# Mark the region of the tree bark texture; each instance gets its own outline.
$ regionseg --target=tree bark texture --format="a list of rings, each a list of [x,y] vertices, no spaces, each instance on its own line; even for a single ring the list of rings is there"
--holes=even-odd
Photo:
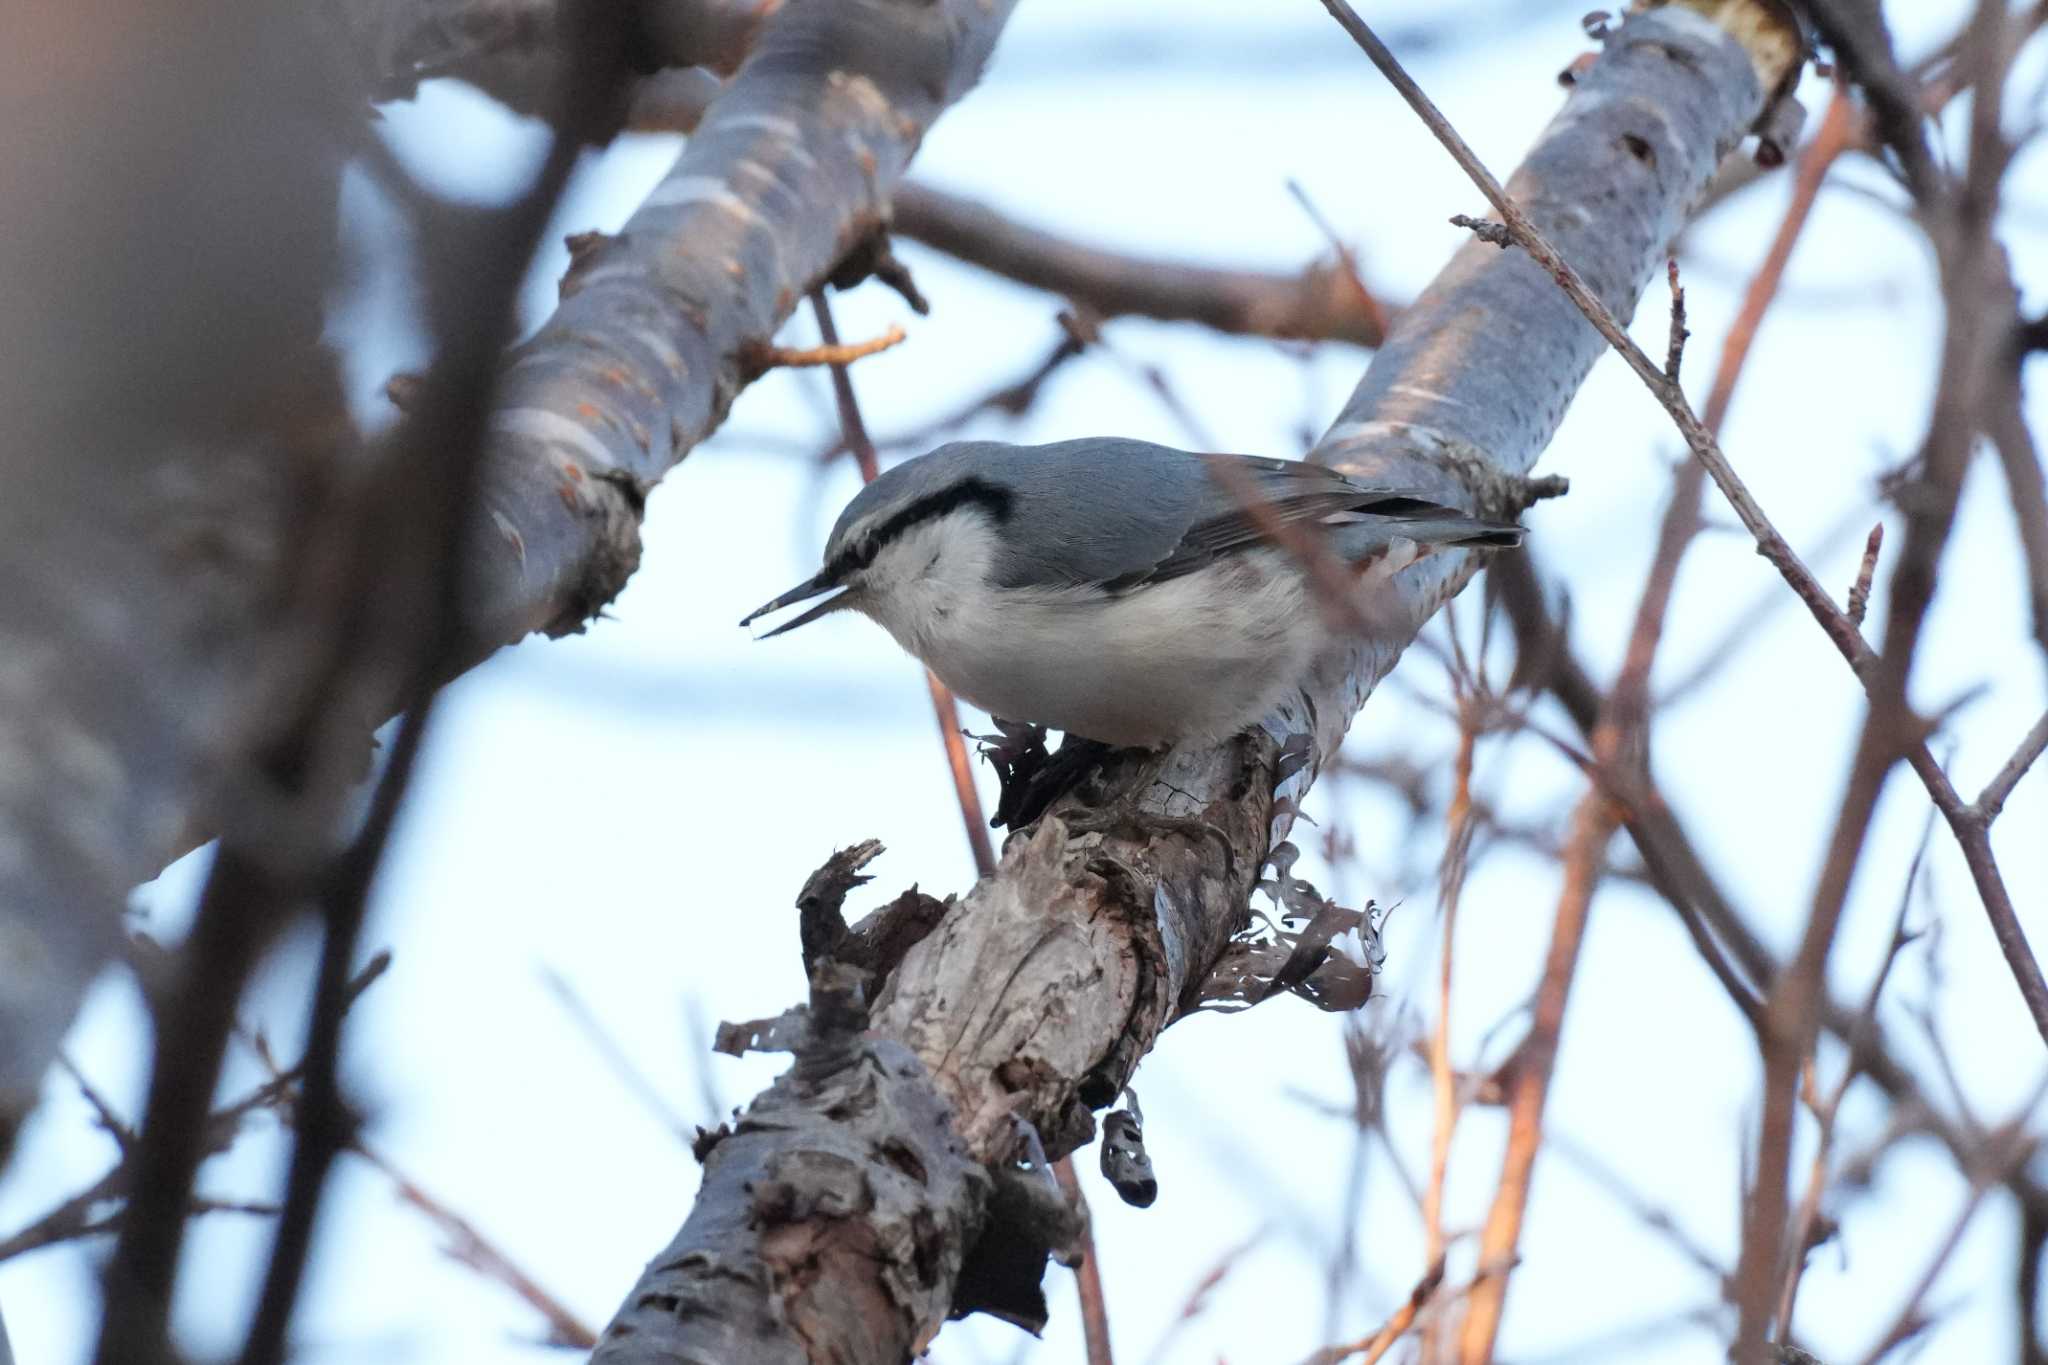
[[[581,238],[554,317],[510,357],[496,402],[471,579],[470,627],[480,652],[535,630],[574,632],[619,591],[639,560],[639,521],[644,498],[663,474],[717,427],[737,393],[755,376],[753,358],[803,297],[881,229],[892,189],[932,120],[975,82],[1014,0],[848,0],[837,4],[791,6],[772,17],[739,75],[714,100],[677,163],[616,236]]]
[[[1409,639],[1475,570],[1470,557],[1449,553],[1401,574],[1399,627],[1321,661],[1296,696],[1258,732],[1217,747],[1126,757],[1006,847],[998,870],[954,904],[879,985],[862,1038],[834,1044],[868,1098],[832,1116],[840,1094],[802,1063],[760,1099],[710,1155],[703,1192],[672,1246],[654,1259],[597,1351],[597,1360],[897,1362],[939,1326],[937,1316],[879,1337],[852,1325],[822,1341],[798,1325],[825,1320],[820,1304],[885,1301],[895,1322],[949,1303],[954,1314],[986,1305],[1031,1325],[1035,1314],[1020,1287],[1027,1250],[1057,1245],[951,1165],[904,1185],[905,1166],[871,1135],[848,1147],[884,1111],[950,1115],[954,1159],[982,1163],[1000,1186],[1035,1132],[1054,1158],[1093,1136],[1092,1109],[1112,1101],[1165,1026],[1194,1007],[1213,968],[1248,921],[1247,900],[1271,846],[1286,836],[1301,793]],[[1636,13],[1611,36],[1508,187],[1612,310],[1627,317],[1722,158],[1752,126],[1798,55],[1768,0],[1705,1]],[[1312,458],[1491,517],[1516,516],[1526,503],[1529,471],[1604,344],[1554,282],[1524,255],[1472,239],[1397,323]],[[965,1237],[921,1243],[908,1276],[901,1253],[792,1262],[761,1255],[761,1244],[883,1246],[904,1222]],[[780,1324],[742,1348],[701,1319],[700,1303],[755,1324]],[[920,1126],[904,1134],[923,1151],[944,1148]],[[981,1270],[1005,1265],[993,1292]],[[904,1195],[924,1201],[922,1214],[905,1212]]]

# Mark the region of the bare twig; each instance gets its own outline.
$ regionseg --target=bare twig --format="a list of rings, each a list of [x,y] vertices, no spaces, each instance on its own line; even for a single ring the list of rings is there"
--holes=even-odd
[[[1070,1158],[1063,1157],[1053,1163],[1053,1170],[1061,1190],[1082,1215],[1076,1244],[1081,1258],[1075,1272],[1088,1365],[1113,1365],[1105,1294],[1085,1196]]]
[[[2024,416],[2019,370],[2020,358],[2016,353],[2003,368],[1986,422],[1986,430],[2005,475],[2013,513],[2028,570],[2032,627],[2037,643],[2048,650],[2048,480],[2044,480],[2040,454]]]
[[[124,1160],[132,1155],[136,1142],[134,1130],[121,1118],[106,1098],[88,1079],[67,1054],[60,1053],[58,1057],[59,1066],[70,1076],[89,1106],[93,1108],[98,1124],[111,1137]]]
[[[978,875],[988,877],[996,869],[994,852],[973,783],[971,763],[965,745],[956,701],[939,677],[926,670],[928,688]],[[855,397],[847,364],[843,361],[830,361],[831,376],[844,442],[855,458],[864,481],[870,482],[879,475],[879,460]],[[822,287],[810,296],[813,314],[827,350],[837,346],[837,330]]]
[[[1441,1286],[1445,1269],[1443,1257],[1437,1255],[1402,1305],[1371,1335],[1345,1345],[1326,1348],[1312,1357],[1312,1365],[1337,1365],[1355,1355],[1360,1357],[1359,1365],[1376,1365],[1410,1328]]]
[[[429,608],[405,646],[401,727],[358,836],[322,880],[318,900],[325,934],[312,1007],[291,1169],[263,1288],[241,1354],[242,1365],[269,1365],[283,1360],[323,1193],[333,1162],[354,1137],[355,1120],[340,1093],[341,1034],[350,1001],[355,952],[373,883],[422,748],[441,681],[458,666],[465,590],[464,534],[482,475],[482,444],[498,361],[513,335],[513,307],[531,255],[578,158],[583,135],[598,126],[613,90],[617,37],[595,16],[569,23],[556,136],[528,191],[510,209],[470,234],[460,282],[440,290],[434,325],[441,353],[406,433],[415,450],[401,465],[427,464],[439,469],[417,511],[419,543],[434,547],[424,563]]]
[[[1579,1167],[1582,1174],[1626,1208],[1643,1226],[1665,1238],[1691,1263],[1717,1285],[1728,1275],[1728,1268],[1680,1223],[1674,1211],[1633,1186],[1594,1150],[1562,1133],[1551,1133],[1545,1144],[1567,1163]]]
[[[1798,594],[1871,692],[1873,703],[1801,952],[1773,991],[1777,1007],[1768,1032],[1778,1041],[1809,1037],[1819,1003],[1818,983],[1884,768],[1901,747],[1956,834],[1998,941],[2044,1040],[2048,1038],[2048,981],[2044,981],[1981,828],[1976,828],[1924,743],[1895,722],[1904,708],[1904,675],[1931,590],[1931,564],[1954,508],[1952,476],[1967,444],[1968,424],[1954,414],[1963,398],[1952,383],[1937,404],[1935,465],[1945,481],[1932,517],[1914,522],[1925,529],[1895,578],[1895,597],[1903,575],[1907,601],[1891,618],[1884,664],[1764,515],[1682,393],[1620,328],[1619,323],[1506,194],[1456,133],[1343,0],[1324,2],[1415,109],[1487,197],[1516,243],[1545,269],[1665,406],[1697,458],[1727,498],[1763,553]],[[1767,1075],[1766,1143],[1745,1238],[1744,1315],[1736,1350],[1753,1354],[1762,1349],[1761,1313],[1776,1302],[1778,1238],[1783,1234],[1784,1140],[1790,1121],[1791,1083],[1803,1045],[1780,1045],[1766,1049],[1777,1060]],[[1975,351],[1952,325],[1950,353],[1969,362]],[[1916,141],[1923,152],[1916,110],[1909,130],[1891,129],[1902,146]],[[2002,169],[2003,158],[1972,158],[1972,177]],[[1948,272],[1976,288],[1981,269],[1973,265]],[[1993,112],[1978,121],[1979,137],[1997,134]],[[1944,375],[1957,376],[1970,365],[1944,363]],[[1995,109],[1999,101],[1986,97],[1977,103]]]
[[[1790,1336],[1800,1286],[1809,1256],[1820,1229],[1820,1209],[1829,1181],[1837,1117],[1846,1094],[1859,1073],[1859,1046],[1875,1034],[1877,1007],[1898,956],[1918,935],[1906,928],[1907,916],[1933,830],[1933,814],[1930,810],[1901,890],[1890,945],[1849,1034],[1849,1053],[1837,1082],[1824,1098],[1818,1092],[1815,1058],[1808,1056],[1803,1081],[1808,1106],[1816,1121],[1817,1135],[1806,1188],[1793,1219],[1784,1285],[1776,1313],[1781,1336]]]
[[[1681,284],[1676,256],[1667,259],[1667,282],[1671,300],[1667,351],[1664,373],[1671,382],[1679,383],[1686,342],[1691,334],[1687,325],[1684,290]]]
[[[1566,1003],[1605,849],[1619,821],[1619,811],[1596,785],[1588,791],[1575,811],[1552,938],[1538,987],[1529,1032],[1509,1062],[1509,1138],[1499,1186],[1479,1243],[1482,1264],[1506,1267],[1515,1259],[1535,1159],[1542,1135],[1542,1113],[1557,1053]],[[1459,1359],[1467,1365],[1483,1365],[1491,1359],[1505,1296],[1507,1275],[1505,1269],[1475,1277],[1460,1338]]]
[[[1867,538],[1858,573],[1848,596],[1846,614],[1851,624],[1860,627],[1865,616],[1883,540],[1883,522],[1874,524]]]
[[[390,1180],[399,1196],[437,1226],[450,1239],[446,1254],[488,1279],[499,1282],[536,1310],[549,1325],[547,1345],[584,1351],[596,1346],[596,1333],[527,1274],[461,1214],[452,1209],[395,1166],[385,1155],[359,1138],[348,1148]]]
[[[791,347],[763,345],[750,352],[749,359],[763,372],[775,368],[799,368],[823,366],[838,368],[894,347],[904,341],[907,335],[902,326],[892,324],[883,334],[865,341],[850,343],[831,341],[812,347]]]
[[[1474,830],[1471,779],[1479,719],[1467,699],[1460,706],[1459,743],[1454,765],[1453,798],[1445,819],[1448,831],[1441,866],[1440,887],[1442,928],[1438,980],[1437,1017],[1431,1035],[1429,1057],[1433,1102],[1430,1166],[1422,1210],[1426,1256],[1440,1279],[1446,1246],[1443,1207],[1451,1148],[1461,1107],[1450,1051],[1450,1027],[1456,921]],[[1424,1359],[1433,1358],[1434,1323],[1424,1344]]]
[[[2009,1122],[1990,1135],[1986,1148],[1966,1171],[1971,1183],[1961,1208],[1892,1322],[1862,1359],[1862,1365],[1876,1365],[1886,1354],[1924,1330],[1925,1321],[1921,1306],[1955,1251],[1988,1190],[2034,1151],[2036,1144],[2028,1129],[2028,1120],[2046,1086],[2039,1086]]]
[[[2030,768],[2048,749],[2048,712],[2044,712],[2013,753],[1989,782],[1971,806],[1970,811],[1973,822],[1988,827],[1998,816],[2013,789]]]
[[[1332,224],[1323,216],[1298,181],[1288,180],[1287,187],[1292,196],[1328,241],[1339,263],[1344,278],[1371,327],[1384,336],[1390,321],[1388,312],[1373,292],[1365,283],[1355,254],[1339,235]]]
[[[543,983],[601,1058],[625,1087],[663,1127],[687,1144],[692,1139],[692,1127],[675,1112],[653,1084],[632,1061],[625,1049],[597,1018],[585,1000],[561,974],[551,968],[544,968],[541,974]],[[708,1111],[714,1123],[719,1111],[714,1104]]]

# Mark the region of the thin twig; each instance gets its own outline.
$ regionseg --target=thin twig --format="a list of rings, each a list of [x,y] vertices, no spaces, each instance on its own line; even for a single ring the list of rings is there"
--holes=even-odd
[[[1370,330],[1384,336],[1390,324],[1389,312],[1364,281],[1355,253],[1340,237],[1333,226],[1320,212],[1298,181],[1290,179],[1286,184],[1289,192],[1330,244]]]
[[[70,1076],[89,1106],[93,1108],[98,1125],[111,1136],[124,1160],[132,1155],[136,1142],[135,1132],[117,1113],[110,1102],[86,1077],[66,1052],[58,1055],[59,1066]]]
[[[1680,1223],[1675,1212],[1635,1187],[1592,1148],[1563,1133],[1550,1133],[1545,1145],[1626,1208],[1643,1226],[1665,1238],[1691,1263],[1717,1285],[1725,1279],[1729,1269]]]
[[[1446,1248],[1443,1209],[1451,1148],[1461,1108],[1451,1057],[1450,1029],[1456,920],[1474,832],[1473,806],[1470,788],[1478,725],[1476,713],[1469,702],[1460,706],[1459,743],[1454,765],[1453,798],[1445,819],[1448,830],[1440,880],[1442,925],[1438,983],[1437,1017],[1431,1036],[1429,1059],[1433,1100],[1430,1166],[1422,1210],[1426,1257],[1440,1278]],[[1423,1359],[1433,1358],[1434,1324],[1425,1334]]]
[[[1661,526],[1656,553],[1639,603],[1624,664],[1592,727],[1596,780],[1574,817],[1574,836],[1565,861],[1566,891],[1561,901],[1530,1038],[1537,1045],[1518,1059],[1511,1078],[1509,1147],[1497,1193],[1482,1236],[1482,1254],[1502,1259],[1512,1254],[1519,1237],[1562,1020],[1593,889],[1605,864],[1607,843],[1625,812],[1611,792],[1647,784],[1650,710],[1649,680],[1682,559],[1698,528],[1703,475],[1697,462],[1681,467]],[[1834,139],[1819,141],[1802,164],[1799,188],[1725,342],[1709,400],[1708,429],[1718,426],[1725,414],[1758,326],[1777,291],[1783,272],[1829,163],[1838,155],[1842,117],[1836,117]],[[1505,1292],[1504,1280],[1477,1282],[1461,1340],[1461,1357],[1471,1365],[1491,1359]],[[1674,261],[1669,268],[1672,294],[1669,355],[1661,380],[1675,393],[1685,334],[1682,291]]]
[[[1684,290],[1681,284],[1677,258],[1667,257],[1667,283],[1671,301],[1666,359],[1664,373],[1671,382],[1679,383],[1686,343],[1691,334],[1687,325]]]
[[[1850,664],[1874,700],[1834,847],[1856,847],[1877,789],[1875,769],[1897,741],[1886,742],[1887,723],[1903,703],[1902,657],[1890,657],[1879,679],[1878,657],[1763,512],[1676,385],[1670,383],[1504,191],[1386,49],[1343,0],[1323,2],[1400,92],[1492,204],[1516,242],[1542,266],[1664,406],[1691,449],[1756,541],[1760,553],[1776,567]],[[2048,1042],[2048,985],[2032,952],[1983,829],[1975,824],[1922,738],[1904,737],[1904,753],[1957,837],[1995,935],[2040,1035]],[[1777,1037],[1806,1037],[1821,994],[1815,987],[1847,884],[1847,865],[1837,856],[1830,858],[1802,954],[1778,983],[1784,1014],[1769,1029]],[[1746,1242],[1759,1242],[1749,1258],[1745,1307],[1776,1302],[1775,1239],[1783,1232],[1783,1142],[1775,1139],[1759,1171],[1776,1171],[1752,1203],[1771,1203],[1777,1212],[1752,1219]],[[1790,1072],[1780,1063],[1767,1096],[1767,1129],[1780,1134],[1789,1123]],[[1752,1317],[1743,1325],[1739,1350],[1760,1351],[1761,1336]],[[1770,1255],[1758,1256],[1763,1238],[1771,1241]],[[1994,169],[1973,159],[1972,172]],[[1917,638],[1917,621],[1905,637]]]
[[[416,542],[430,548],[424,562],[428,607],[423,619],[410,622],[401,692],[401,727],[358,834],[320,881],[318,903],[324,934],[311,1010],[292,1159],[267,1273],[240,1357],[243,1365],[271,1365],[282,1361],[332,1163],[355,1136],[356,1121],[341,1093],[339,1071],[343,1028],[353,996],[354,958],[371,891],[420,755],[441,683],[461,651],[467,557],[464,532],[481,478],[483,441],[495,375],[504,348],[512,339],[517,288],[589,133],[603,116],[613,85],[615,35],[603,19],[588,17],[568,25],[556,135],[527,192],[505,212],[485,220],[465,241],[468,271],[439,291],[434,330],[441,345],[437,365],[401,439],[400,468],[423,464],[437,468],[414,512]]]
[[[955,698],[937,675],[926,670],[928,689],[978,876],[991,876],[997,864],[986,821],[982,816]],[[865,482],[871,482],[879,475],[879,459],[856,399],[847,365],[842,361],[829,362],[843,439],[856,461]],[[811,294],[812,311],[827,350],[838,345],[837,331],[823,287]]]
[[[1514,1263],[1536,1155],[1541,1142],[1543,1109],[1558,1049],[1565,1008],[1605,850],[1620,817],[1617,808],[1596,785],[1588,790],[1575,812],[1553,932],[1536,996],[1529,1032],[1505,1068],[1510,1076],[1508,1148],[1493,1204],[1480,1236],[1481,1263],[1505,1267]],[[1459,1359],[1466,1365],[1483,1365],[1491,1359],[1505,1296],[1507,1277],[1505,1269],[1475,1277],[1460,1338]]]
[[[1862,1365],[1874,1365],[1892,1350],[1920,1333],[1926,1324],[1920,1307],[1954,1253],[1986,1193],[2033,1152],[2036,1145],[2026,1123],[2048,1083],[2042,1084],[2007,1123],[1989,1137],[1988,1144],[1974,1168],[1966,1171],[1971,1183],[1961,1208],[1889,1327],[1862,1359]]]
[[[389,1158],[359,1138],[348,1149],[389,1178],[399,1196],[442,1230],[451,1239],[446,1254],[485,1277],[504,1285],[541,1315],[550,1327],[546,1345],[584,1351],[595,1347],[597,1336],[585,1323],[529,1276],[470,1222],[393,1165]]]
[[[1854,1080],[1861,1074],[1859,1047],[1875,1034],[1877,1010],[1886,984],[1901,952],[1919,936],[1906,928],[1906,920],[1932,834],[1934,812],[1930,809],[1900,893],[1889,947],[1849,1033],[1847,1055],[1837,1082],[1825,1098],[1818,1095],[1813,1054],[1808,1055],[1804,1080],[1809,1107],[1815,1118],[1817,1135],[1806,1188],[1792,1225],[1783,1289],[1776,1312],[1782,1338],[1791,1336],[1798,1293],[1819,1225],[1821,1204],[1826,1192],[1837,1119],[1842,1104]]]
[[[1874,524],[1867,538],[1858,572],[1847,599],[1846,615],[1851,623],[1860,628],[1865,617],[1883,540],[1883,522]]]
[[[1980,825],[1989,826],[2001,812],[2014,787],[2048,748],[2048,712],[2044,712],[2013,753],[1982,791],[1970,808],[1974,820]]]
[[[1106,1300],[1086,1199],[1070,1157],[1063,1157],[1052,1164],[1055,1177],[1061,1189],[1080,1214],[1080,1232],[1075,1242],[1081,1261],[1074,1267],[1085,1342],[1087,1365],[1113,1365]]]
[[[1439,1254],[1433,1260],[1406,1300],[1373,1334],[1345,1345],[1326,1348],[1312,1357],[1313,1365],[1335,1365],[1355,1355],[1360,1356],[1359,1365],[1376,1365],[1410,1328],[1441,1286],[1445,1270],[1444,1258]]]
[[[605,1028],[588,1005],[564,977],[551,968],[544,968],[541,973],[543,983],[600,1057],[624,1086],[662,1126],[686,1144],[692,1140],[692,1127],[675,1112],[651,1081],[635,1066],[624,1047]],[[710,1110],[711,1121],[715,1123],[718,1112],[715,1107]]]
[[[839,368],[896,346],[905,340],[907,335],[902,326],[892,324],[883,334],[865,341],[844,344],[828,339],[824,344],[813,347],[789,347],[765,345],[755,349],[749,358],[760,370],[825,366]]]

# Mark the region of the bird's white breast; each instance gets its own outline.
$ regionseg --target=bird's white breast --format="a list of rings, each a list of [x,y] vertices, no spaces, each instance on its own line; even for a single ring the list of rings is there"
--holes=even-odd
[[[1112,744],[1149,746],[1189,739],[1220,739],[1258,721],[1300,680],[1328,633],[1296,562],[1282,550],[1261,548],[1229,557],[1189,574],[1114,595],[1091,586],[1004,589],[987,582],[992,532],[978,516],[948,516],[908,532],[878,559],[861,607],[960,695],[998,717],[1039,723]]]

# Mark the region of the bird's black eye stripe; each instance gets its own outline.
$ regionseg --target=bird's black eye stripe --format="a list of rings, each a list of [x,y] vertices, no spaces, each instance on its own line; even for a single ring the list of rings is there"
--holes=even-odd
[[[881,548],[915,526],[963,507],[979,507],[999,524],[1011,515],[1014,495],[1010,490],[971,476],[910,503],[842,549],[826,567],[826,576],[834,582],[871,564]]]

